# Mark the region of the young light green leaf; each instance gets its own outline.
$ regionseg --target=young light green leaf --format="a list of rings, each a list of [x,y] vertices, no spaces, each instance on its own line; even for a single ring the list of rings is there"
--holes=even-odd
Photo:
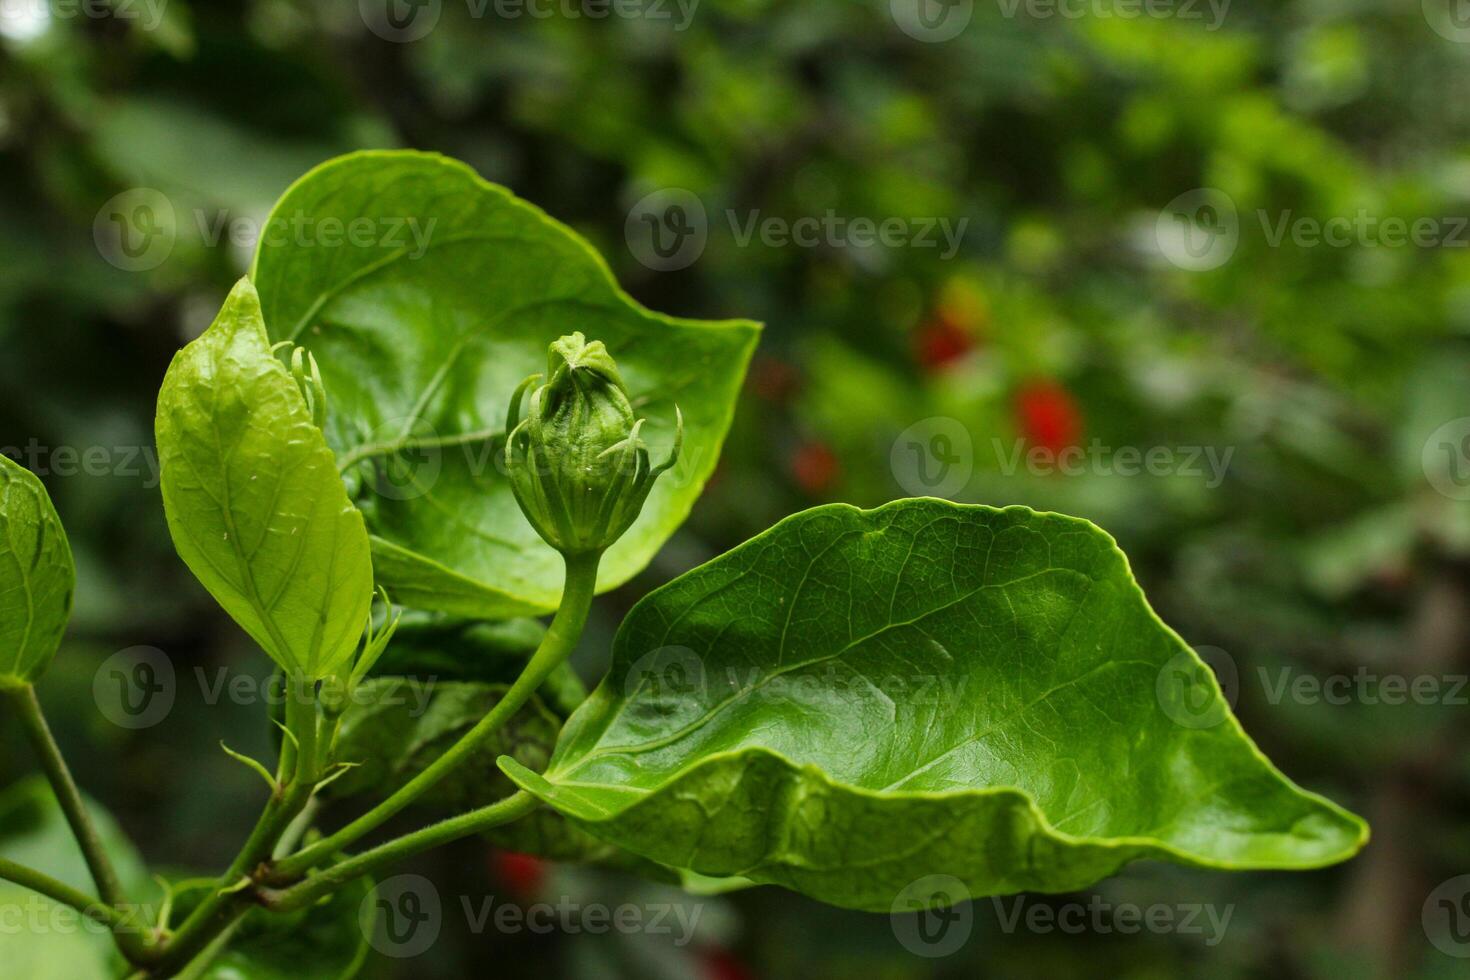
[[[616,358],[638,412],[649,419],[641,434],[657,460],[667,456],[675,436],[675,402],[684,411],[685,451],[679,464],[657,481],[637,521],[602,558],[600,586],[609,589],[642,569],[686,515],[713,469],[759,328],[749,321],[706,322],[665,317],[645,310],[619,289],[602,259],[578,235],[458,162],[430,154],[398,151],[358,153],[327,162],[295,183],[276,205],[270,228],[357,229],[328,243],[293,233],[261,236],[253,273],[273,338],[309,342],[334,403],[327,431],[371,528],[377,577],[400,603],[488,619],[554,609],[561,587],[562,561],[521,515],[503,471],[505,410],[512,392],[527,375],[545,368],[548,343],[575,330],[602,341]]]
[[[315,678],[333,674],[348,662],[366,623],[373,585],[369,543],[361,514],[352,506],[337,475],[336,462],[289,370],[271,351],[255,289],[246,278],[234,287],[211,328],[176,355],[160,389],[156,423],[164,505],[176,549],[202,584],[269,655],[288,672]]]
[[[23,686],[38,679],[54,657],[70,615],[75,583],[74,561],[61,522],[40,479],[20,465],[0,453],[0,689]]]
[[[972,895],[1079,889],[1142,857],[1220,869],[1320,867],[1350,857],[1367,837],[1362,820],[1291,783],[1264,758],[1231,715],[1211,672],[1151,610],[1111,538],[1085,521],[1013,507],[1001,509],[908,499],[868,512],[841,505],[807,510],[645,598],[627,617],[616,639],[612,672],[569,721],[544,777],[507,758],[501,765],[517,782],[592,833],[656,861],[708,874],[781,884],[839,906],[885,911],[917,880],[938,873],[959,878]]]

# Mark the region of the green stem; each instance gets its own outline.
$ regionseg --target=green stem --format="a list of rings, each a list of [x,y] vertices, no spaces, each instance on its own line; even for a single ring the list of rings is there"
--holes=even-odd
[[[41,765],[82,853],[103,903],[116,909],[133,909],[93,823],[77,786],[47,723],[33,685],[27,685],[10,691],[11,699],[39,758]],[[141,931],[115,933],[118,946],[130,960],[136,962],[146,958],[152,951]]]
[[[136,920],[131,913],[100,901],[43,873],[4,858],[0,858],[0,879],[8,880],[75,909],[94,921],[101,923],[115,930],[131,929],[141,932],[146,924]]]
[[[237,918],[217,934],[206,945],[176,976],[180,980],[198,980],[206,974],[215,959],[226,947],[241,923]],[[147,980],[147,973],[140,979]]]
[[[240,892],[225,894],[223,902],[212,905],[207,915],[196,919],[194,914],[170,939],[161,956],[147,966],[145,975],[151,978],[165,978],[175,976],[197,958],[221,936],[234,928],[239,921],[255,904],[253,889]],[[216,892],[209,897],[214,898],[221,893]]]
[[[513,716],[542,684],[553,669],[565,661],[581,636],[594,594],[599,554],[567,556],[564,588],[560,606],[544,638],[520,676],[488,713],[451,748],[386,800],[339,831],[278,862],[275,877],[286,878],[299,875],[335,855],[401,811],[474,754],[485,740]]]
[[[232,927],[254,902],[254,884],[235,892],[231,888],[254,874],[259,866],[270,859],[278,842],[310,801],[321,767],[321,751],[318,742],[320,718],[314,698],[297,678],[287,679],[286,729],[290,734],[283,743],[278,771],[285,780],[268,802],[246,842],[212,891],[168,939],[154,967],[157,976],[169,976],[190,962],[223,931]]]
[[[262,812],[245,844],[227,870],[216,882],[212,891],[168,938],[154,966],[154,976],[169,976],[192,960],[222,931],[234,924],[254,903],[253,885],[237,891],[226,890],[246,879],[260,863],[268,859],[275,844],[305,802],[311,787],[303,793],[300,785],[293,782],[281,797],[273,797]]]
[[[395,839],[331,866],[284,891],[264,892],[260,900],[275,912],[288,912],[306,907],[358,877],[372,873],[382,867],[412,855],[511,821],[529,813],[537,807],[538,801],[524,790],[488,806],[441,822]]]
[[[295,760],[290,782],[294,785],[309,783],[313,785],[317,775],[319,747],[318,742],[320,718],[313,692],[304,679],[292,677],[287,680],[286,729],[295,736]]]
[[[45,719],[33,686],[28,685],[9,692],[60,806],[77,840],[102,900],[109,905],[117,906],[126,904],[126,896],[104,847],[87,811],[78,788]]]

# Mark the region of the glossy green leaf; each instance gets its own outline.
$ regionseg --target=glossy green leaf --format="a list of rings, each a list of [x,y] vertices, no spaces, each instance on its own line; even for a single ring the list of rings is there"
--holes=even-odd
[[[713,469],[759,328],[749,321],[705,322],[665,317],[643,309],[618,288],[603,260],[576,234],[459,163],[436,155],[402,151],[357,153],[328,162],[300,179],[279,201],[257,251],[254,274],[273,339],[302,342],[314,351],[334,401],[328,433],[374,536],[377,576],[399,603],[491,619],[554,608],[560,594],[562,563],[520,514],[502,470],[504,420],[511,393],[527,375],[544,369],[548,343],[576,329],[606,344],[622,370],[654,456],[661,459],[673,440],[676,402],[685,417],[685,457],[654,488],[637,523],[605,554],[599,586],[610,588],[642,569],[686,515]]]
[[[71,551],[59,518],[42,483],[34,474],[0,453],[0,689],[33,683],[45,670],[56,653],[70,615],[74,591],[75,573]]]
[[[156,427],[164,504],[175,547],[200,582],[269,655],[286,670],[312,677],[329,676],[350,658],[366,623],[373,585],[369,545],[361,514],[351,504],[337,476],[336,462],[290,372],[271,351],[255,289],[243,278],[234,288],[211,327],[174,357],[159,394]]]
[[[5,916],[0,936],[0,975],[31,980],[74,980],[117,977],[125,972],[108,929],[82,917],[79,912],[8,881],[0,881],[0,910]],[[88,867],[47,781],[35,775],[7,787],[0,795],[0,852],[8,858],[34,868],[88,894],[96,894]],[[89,813],[126,891],[142,901],[151,885],[137,852],[109,814],[89,800]],[[137,910],[140,923],[152,922],[157,910],[157,904]]]
[[[840,505],[807,510],[648,596],[630,613],[616,638],[611,673],[570,720],[544,777],[508,759],[501,764],[517,782],[598,836],[661,863],[784,885],[836,905],[886,911],[907,886],[932,873],[958,877],[973,895],[1079,889],[1142,857],[1221,869],[1320,867],[1350,857],[1367,837],[1363,821],[1286,780],[1257,750],[1231,714],[1209,669],[1150,609],[1111,538],[1085,521],[1013,507],[1002,510],[910,499],[867,512]]]

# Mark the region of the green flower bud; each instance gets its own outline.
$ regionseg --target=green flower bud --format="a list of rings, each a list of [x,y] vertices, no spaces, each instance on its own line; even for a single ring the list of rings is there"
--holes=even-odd
[[[538,534],[566,556],[602,552],[623,534],[637,517],[656,478],[676,462],[682,442],[682,416],[676,407],[676,440],[668,460],[655,467],[639,434],[644,420],[636,419],[615,362],[601,341],[588,343],[579,331],[551,344],[547,373],[528,377],[514,392],[507,417],[506,461],[511,485],[521,509]],[[519,417],[526,390],[531,389],[528,415]]]

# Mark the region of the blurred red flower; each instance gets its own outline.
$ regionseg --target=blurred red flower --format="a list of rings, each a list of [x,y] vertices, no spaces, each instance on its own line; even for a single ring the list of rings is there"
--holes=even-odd
[[[800,374],[796,367],[785,361],[770,355],[758,355],[751,366],[748,382],[750,387],[757,396],[772,403],[781,404],[788,402],[800,386]]]
[[[1083,422],[1082,413],[1075,399],[1065,387],[1052,379],[1039,379],[1025,383],[1017,393],[1015,400],[1015,422],[1022,436],[1031,446],[1040,446],[1054,452],[1079,444]]]
[[[754,980],[755,975],[751,969],[731,952],[721,947],[710,946],[704,949],[701,954],[702,977],[706,980]]]
[[[943,370],[972,350],[975,345],[975,338],[964,322],[945,308],[941,307],[919,325],[914,334],[914,354],[920,366],[926,371],[931,373]]]
[[[531,900],[538,896],[547,873],[546,862],[530,855],[497,849],[493,853],[492,859],[497,877],[507,886],[516,898],[523,900]]]
[[[834,487],[840,471],[840,462],[830,447],[820,441],[809,441],[799,445],[791,455],[790,467],[794,480],[803,491],[812,496],[819,496]]]

